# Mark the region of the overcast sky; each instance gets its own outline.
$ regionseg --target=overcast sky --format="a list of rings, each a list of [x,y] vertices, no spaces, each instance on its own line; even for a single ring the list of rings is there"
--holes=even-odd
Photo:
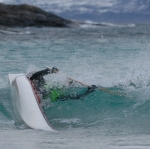
[[[150,0],[0,0],[0,2],[8,3],[17,4],[25,3],[37,6],[47,11],[52,12],[56,14],[60,15],[64,17],[68,17],[73,19],[75,18],[76,19],[80,18],[81,19],[88,19],[88,15],[89,16],[89,20],[96,19],[96,16],[98,21],[98,17],[101,17],[102,19],[102,15],[109,18],[108,14],[107,16],[104,14],[109,13],[113,13],[113,15],[117,15],[118,19],[119,18],[119,14],[133,13],[139,15],[139,14],[144,15],[146,20],[147,15],[150,14]]]

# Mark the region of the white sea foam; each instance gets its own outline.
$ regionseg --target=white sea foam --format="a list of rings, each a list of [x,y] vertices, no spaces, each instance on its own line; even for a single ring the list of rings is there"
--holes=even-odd
[[[86,21],[82,23],[81,23],[80,27],[83,28],[94,28],[106,26],[107,27],[134,27],[137,25],[135,24],[116,24],[105,22],[96,22],[89,20]]]

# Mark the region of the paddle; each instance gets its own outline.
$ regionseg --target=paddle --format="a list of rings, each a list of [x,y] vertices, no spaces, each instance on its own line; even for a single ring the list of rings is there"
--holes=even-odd
[[[125,94],[119,93],[108,89],[104,87],[99,86],[98,89],[109,94],[114,95],[121,96],[125,96]],[[73,81],[77,82],[82,85],[87,87],[91,87],[90,86],[86,84],[72,78],[68,76],[66,76],[67,78]],[[47,66],[45,67],[51,70],[53,68],[51,68]]]

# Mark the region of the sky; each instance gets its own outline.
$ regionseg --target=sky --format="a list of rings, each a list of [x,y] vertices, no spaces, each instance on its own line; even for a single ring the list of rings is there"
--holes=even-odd
[[[9,4],[25,4],[23,3],[34,5],[39,7],[49,12],[52,12],[58,15],[68,19],[83,20],[81,21],[89,20],[97,22],[111,22],[116,23],[114,22],[123,23],[150,23],[150,0],[81,0],[31,0],[0,0],[0,2],[1,2]]]

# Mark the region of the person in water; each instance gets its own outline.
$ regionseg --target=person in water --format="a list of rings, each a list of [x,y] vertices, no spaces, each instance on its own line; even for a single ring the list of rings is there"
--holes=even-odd
[[[85,97],[87,95],[91,93],[96,90],[97,86],[93,85],[87,87],[87,90],[83,93],[76,95],[72,94],[74,95],[66,95],[61,93],[60,95],[59,91],[60,93],[60,89],[51,89],[48,93],[46,90],[46,86],[47,86],[46,82],[43,77],[43,76],[48,74],[57,73],[59,70],[56,68],[54,67],[51,69],[48,68],[37,72],[31,75],[30,79],[33,83],[38,91],[42,94],[43,98],[45,98],[48,94],[50,97],[51,101],[60,100],[64,101],[70,99],[74,100],[78,100]],[[71,85],[71,82],[70,83]]]

